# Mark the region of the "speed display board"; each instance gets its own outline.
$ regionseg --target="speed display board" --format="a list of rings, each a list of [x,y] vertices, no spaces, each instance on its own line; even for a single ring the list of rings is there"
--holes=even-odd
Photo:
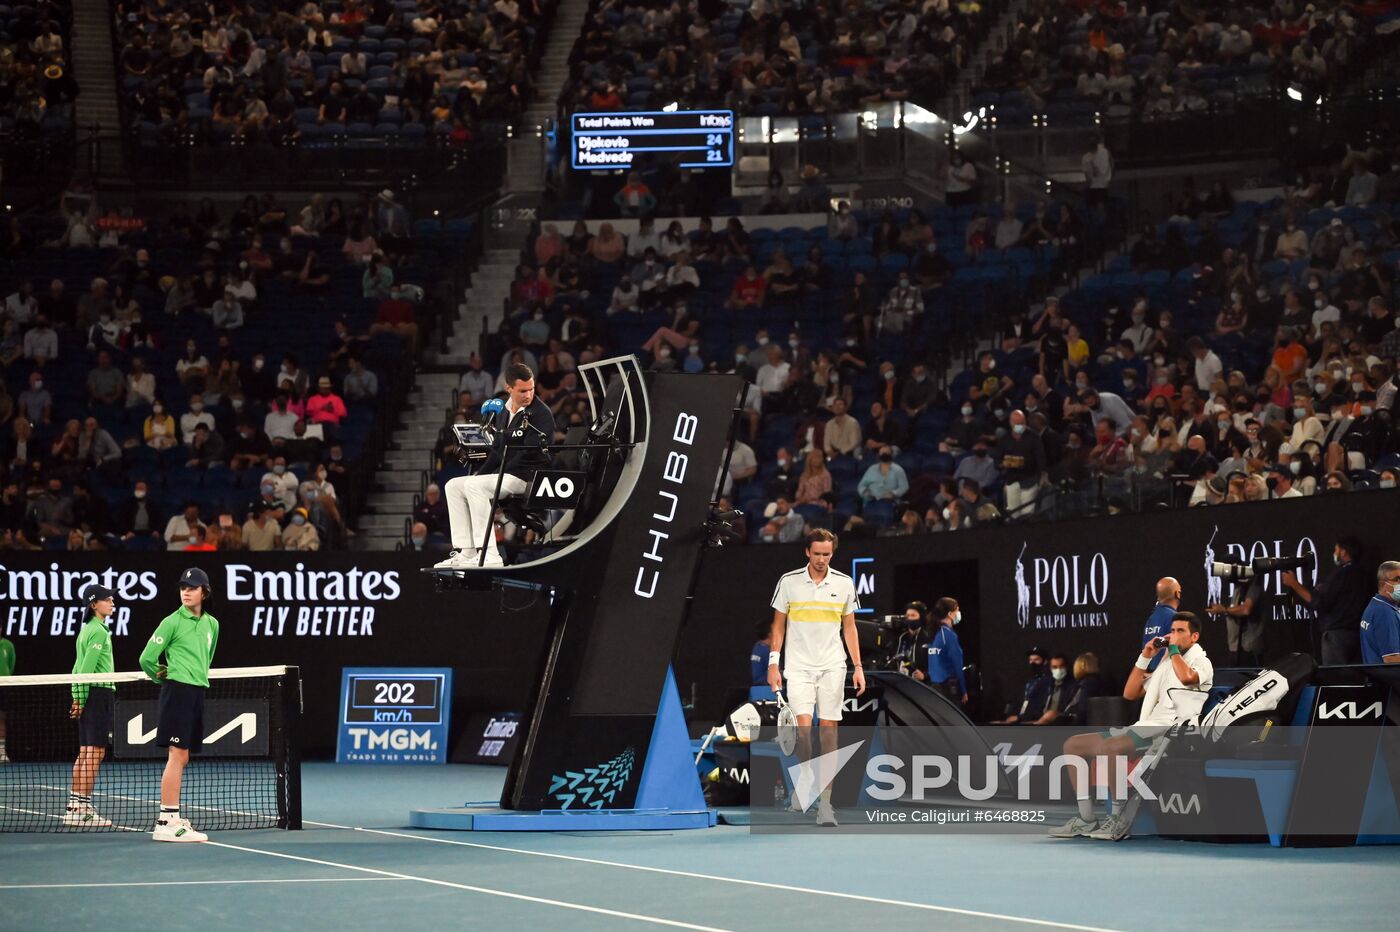
[[[734,164],[734,112],[727,110],[580,113],[571,116],[571,165],[576,170],[628,170],[645,157],[654,157],[673,162],[683,168],[726,168]]]
[[[448,713],[451,699],[451,670],[438,668],[345,668],[342,675],[341,710],[336,760],[341,763],[412,763],[441,764],[447,761]]]

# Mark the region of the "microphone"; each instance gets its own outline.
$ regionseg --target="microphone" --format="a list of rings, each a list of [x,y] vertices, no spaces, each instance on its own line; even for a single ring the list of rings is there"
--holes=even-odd
[[[480,410],[483,415],[488,419],[493,418],[495,414],[505,409],[505,404],[501,399],[493,397],[482,404]]]

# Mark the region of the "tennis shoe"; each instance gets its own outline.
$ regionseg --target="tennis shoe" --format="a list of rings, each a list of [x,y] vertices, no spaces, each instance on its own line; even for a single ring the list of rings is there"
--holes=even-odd
[[[62,820],[62,824],[69,827],[90,828],[109,827],[114,823],[102,816],[89,804],[81,804],[75,807],[68,807]]]
[[[181,818],[169,821],[158,821],[152,833],[153,840],[165,842],[203,842],[208,840],[208,836],[195,830],[188,819]]]
[[[837,827],[838,823],[833,808],[828,800],[823,799],[819,802],[816,823],[818,826],[829,827]]]
[[[1087,820],[1076,814],[1072,819],[1062,825],[1051,828],[1048,833],[1050,837],[1059,838],[1066,838],[1087,836],[1099,829],[1099,822],[1095,820]]]
[[[1099,840],[1120,841],[1130,837],[1130,822],[1121,815],[1111,814],[1101,822],[1098,830],[1090,832],[1088,837]]]

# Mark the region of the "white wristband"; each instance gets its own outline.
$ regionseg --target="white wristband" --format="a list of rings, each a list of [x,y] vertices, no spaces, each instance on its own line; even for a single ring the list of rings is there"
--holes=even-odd
[[[1140,655],[1135,663],[1136,669],[1148,670],[1151,664],[1151,659]]]
[[[778,665],[780,661],[780,651],[770,651],[768,664],[771,666]]]

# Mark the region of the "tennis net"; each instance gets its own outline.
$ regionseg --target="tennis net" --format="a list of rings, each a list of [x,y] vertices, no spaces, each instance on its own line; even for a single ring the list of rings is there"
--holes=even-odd
[[[103,674],[0,677],[0,797],[0,832],[89,831],[151,831],[160,808],[160,783],[168,751],[155,743],[160,687],[141,672]],[[180,813],[201,830],[301,827],[300,743],[301,685],[297,666],[212,669],[205,701],[203,749],[192,755],[183,777]],[[92,776],[87,756],[79,766],[79,720],[72,715],[76,698],[90,708],[102,685],[111,684],[111,734],[89,795],[99,819],[80,821],[66,816],[73,783]]]

